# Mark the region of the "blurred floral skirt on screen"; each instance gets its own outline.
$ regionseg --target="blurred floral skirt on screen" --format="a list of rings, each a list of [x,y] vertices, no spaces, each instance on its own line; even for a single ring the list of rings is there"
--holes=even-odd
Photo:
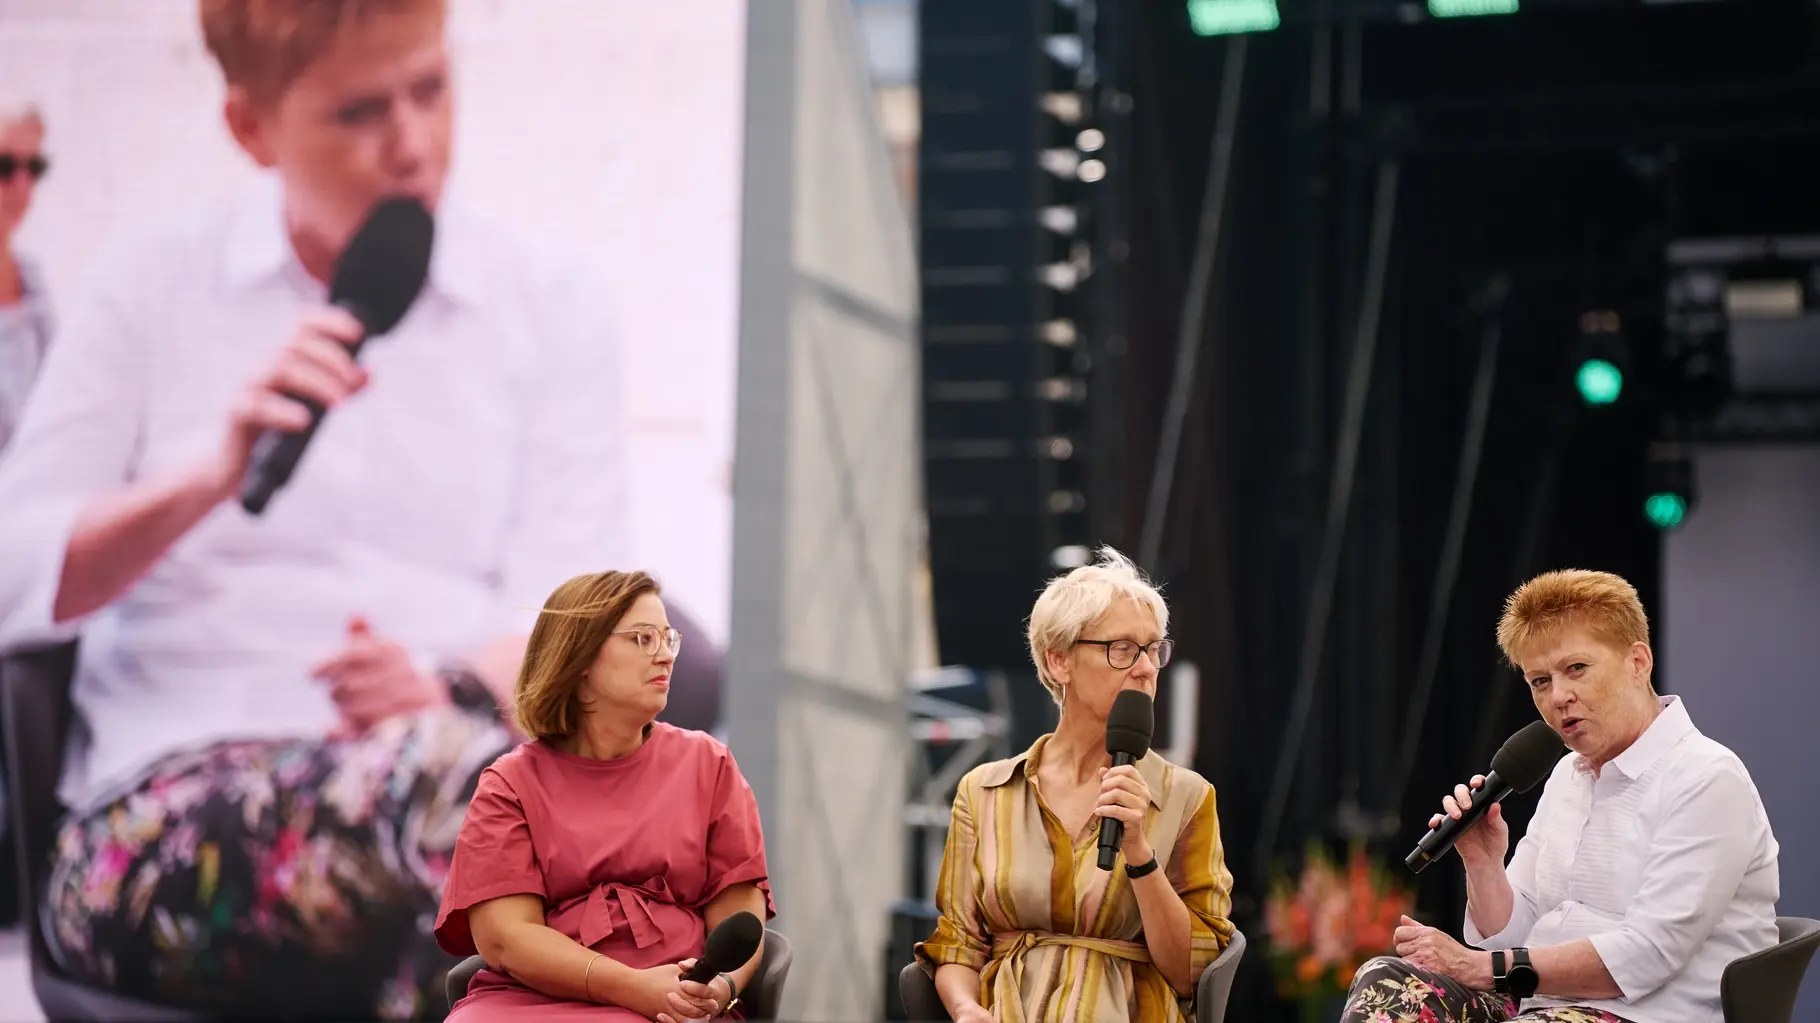
[[[453,962],[429,936],[457,835],[480,772],[515,742],[497,720],[444,707],[382,722],[362,737],[343,741],[269,740],[229,741],[165,756],[124,791],[63,822],[41,923],[60,967],[73,978],[147,1000],[250,1018],[437,1019],[446,1014],[441,981]]]

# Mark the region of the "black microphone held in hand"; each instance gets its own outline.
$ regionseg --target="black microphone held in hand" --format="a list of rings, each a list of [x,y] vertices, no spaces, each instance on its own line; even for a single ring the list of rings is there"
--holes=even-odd
[[[1148,752],[1154,728],[1154,707],[1152,699],[1145,693],[1135,690],[1123,690],[1116,697],[1107,719],[1106,746],[1114,767],[1130,765],[1143,758]],[[1108,871],[1113,869],[1123,837],[1124,822],[1109,817],[1101,819],[1098,847],[1098,868]]]
[[[732,973],[745,965],[758,950],[764,935],[764,926],[756,915],[742,910],[723,920],[707,937],[703,953],[691,967],[683,973],[682,979],[704,984],[721,973]]]
[[[365,327],[365,339],[384,335],[396,327],[414,303],[427,280],[434,233],[434,221],[425,206],[415,198],[390,198],[377,204],[354,235],[336,265],[329,296],[330,304],[346,310]],[[240,502],[247,513],[260,515],[279,488],[286,485],[326,412],[317,402],[297,398],[310,412],[309,426],[293,434],[267,429],[256,441],[241,485]],[[362,345],[349,346],[356,358]]]
[[[1556,732],[1544,721],[1535,721],[1511,736],[1492,758],[1492,765],[1482,787],[1471,792],[1471,803],[1458,819],[1447,816],[1421,839],[1417,846],[1406,858],[1406,865],[1417,874],[1443,855],[1498,802],[1513,792],[1527,792],[1546,779],[1559,759],[1563,746]]]

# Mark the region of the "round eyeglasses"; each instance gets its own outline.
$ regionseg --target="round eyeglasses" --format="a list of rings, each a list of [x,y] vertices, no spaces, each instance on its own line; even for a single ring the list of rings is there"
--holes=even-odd
[[[1169,663],[1173,648],[1173,640],[1160,639],[1149,644],[1142,645],[1130,640],[1076,640],[1076,645],[1098,645],[1104,647],[1109,666],[1118,670],[1124,670],[1133,666],[1141,653],[1148,653],[1154,665],[1160,669]]]
[[[611,635],[627,635],[632,636],[642,652],[649,656],[656,657],[661,647],[672,657],[678,656],[682,640],[682,634],[674,628],[660,629],[653,626],[642,626],[632,629],[615,631]]]

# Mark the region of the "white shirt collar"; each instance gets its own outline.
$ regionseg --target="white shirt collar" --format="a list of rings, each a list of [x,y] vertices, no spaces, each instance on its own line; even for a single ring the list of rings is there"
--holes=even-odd
[[[284,229],[281,191],[275,175],[265,175],[248,193],[247,198],[234,207],[227,233],[224,271],[230,287],[243,288],[281,276],[304,274]],[[429,287],[442,296],[470,303],[484,295],[487,276],[474,257],[475,240],[458,213],[450,216],[448,201],[441,204],[436,224],[437,235],[431,262]]]
[[[1628,779],[1637,779],[1695,728],[1684,705],[1677,696],[1658,697],[1661,710],[1657,717],[1634,742],[1610,762]],[[1576,756],[1575,767],[1591,774],[1591,766],[1584,756]]]

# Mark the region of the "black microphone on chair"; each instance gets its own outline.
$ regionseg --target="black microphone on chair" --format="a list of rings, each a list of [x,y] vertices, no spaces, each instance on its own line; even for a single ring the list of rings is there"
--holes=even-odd
[[[427,281],[435,226],[427,207],[412,197],[383,199],[367,216],[337,262],[330,288],[329,303],[347,311],[363,325],[366,336],[349,350],[357,357],[363,341],[390,332],[405,316]],[[294,434],[267,429],[256,441],[241,485],[240,504],[251,515],[261,515],[276,492],[286,485],[324,417],[325,409],[313,401],[297,399],[310,411],[309,425]]]
[[[1122,690],[1115,699],[1107,719],[1106,746],[1114,767],[1130,765],[1142,759],[1148,752],[1154,728],[1154,703],[1147,694],[1136,690]],[[1114,818],[1101,818],[1098,847],[1098,868],[1109,872],[1114,867],[1123,837],[1124,823]]]
[[[703,953],[681,979],[704,984],[720,974],[733,972],[744,966],[758,950],[764,935],[764,926],[756,915],[742,910],[726,918],[707,936]]]
[[[1563,747],[1557,733],[1544,721],[1535,721],[1510,737],[1492,758],[1491,768],[1482,787],[1471,791],[1471,806],[1464,808],[1460,819],[1445,815],[1437,826],[1424,835],[1416,847],[1406,858],[1406,865],[1417,874],[1443,855],[1498,802],[1513,792],[1527,792],[1548,777],[1559,758]]]

